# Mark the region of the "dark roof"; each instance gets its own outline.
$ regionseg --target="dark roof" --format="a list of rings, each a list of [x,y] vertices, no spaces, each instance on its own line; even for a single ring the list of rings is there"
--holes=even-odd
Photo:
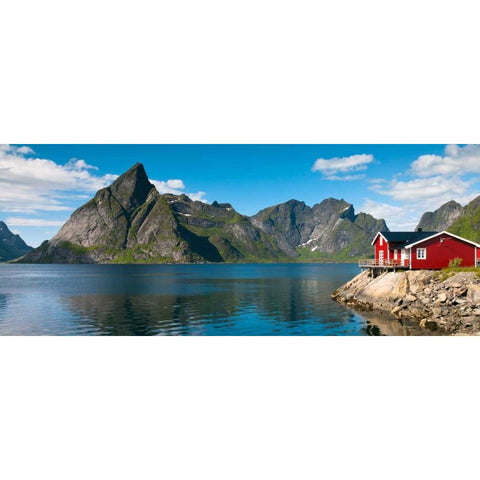
[[[413,232],[380,232],[383,237],[390,243],[399,243],[398,247],[404,247],[408,245],[419,241],[439,233],[434,231],[423,231],[419,232],[415,231]]]

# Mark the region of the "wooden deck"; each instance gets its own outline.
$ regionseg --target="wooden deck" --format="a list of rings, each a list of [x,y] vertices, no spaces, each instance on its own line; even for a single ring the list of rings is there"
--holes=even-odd
[[[397,260],[392,261],[392,260],[388,261],[386,260],[381,262],[377,260],[373,259],[365,259],[359,261],[359,267],[363,269],[369,268],[370,269],[384,269],[388,270],[403,269],[409,268],[409,261],[407,258],[403,263]]]

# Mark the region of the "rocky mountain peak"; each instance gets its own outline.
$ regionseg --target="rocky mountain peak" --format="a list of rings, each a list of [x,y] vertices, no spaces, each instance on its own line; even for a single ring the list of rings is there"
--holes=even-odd
[[[115,182],[109,187],[112,194],[125,210],[129,211],[136,208],[145,202],[150,192],[154,187],[149,180],[143,165],[141,163],[137,163],[126,172],[115,180]]]
[[[354,222],[356,218],[355,215],[355,211],[353,205],[349,204],[343,208],[340,214],[340,218],[345,219],[347,219],[353,222]]]
[[[455,218],[455,219],[448,228],[448,231],[455,234],[463,237],[475,242],[480,242],[480,196],[478,196],[469,203],[460,209],[460,213]]]
[[[420,228],[425,231],[440,231],[447,230],[462,213],[463,209],[461,205],[457,202],[452,200],[446,203],[436,210],[432,212],[425,212],[422,216],[420,221],[416,228]]]
[[[24,255],[33,249],[29,246],[28,246],[19,235],[17,235],[10,231],[7,225],[2,221],[0,221],[0,261],[8,261]]]

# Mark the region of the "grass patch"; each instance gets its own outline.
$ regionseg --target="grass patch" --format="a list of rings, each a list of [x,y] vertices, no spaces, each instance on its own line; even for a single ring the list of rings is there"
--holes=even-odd
[[[466,267],[454,266],[450,266],[443,269],[438,272],[437,273],[438,278],[443,282],[454,275],[458,273],[462,273],[471,272],[475,273],[478,278],[480,278],[480,268],[476,267]]]

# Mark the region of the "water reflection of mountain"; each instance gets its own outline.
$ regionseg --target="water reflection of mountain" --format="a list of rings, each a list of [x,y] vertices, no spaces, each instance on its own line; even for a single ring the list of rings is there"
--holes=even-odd
[[[283,277],[279,278],[239,279],[201,279],[202,289],[194,288],[201,280],[187,279],[181,294],[163,294],[81,295],[68,297],[68,305],[75,317],[104,334],[117,335],[192,334],[217,334],[221,335],[250,334],[254,335],[273,334],[361,334],[362,321],[328,298],[323,292],[331,292],[334,288],[330,281]]]
[[[0,294],[0,313],[3,310],[5,310],[7,306],[7,295],[4,294]]]

